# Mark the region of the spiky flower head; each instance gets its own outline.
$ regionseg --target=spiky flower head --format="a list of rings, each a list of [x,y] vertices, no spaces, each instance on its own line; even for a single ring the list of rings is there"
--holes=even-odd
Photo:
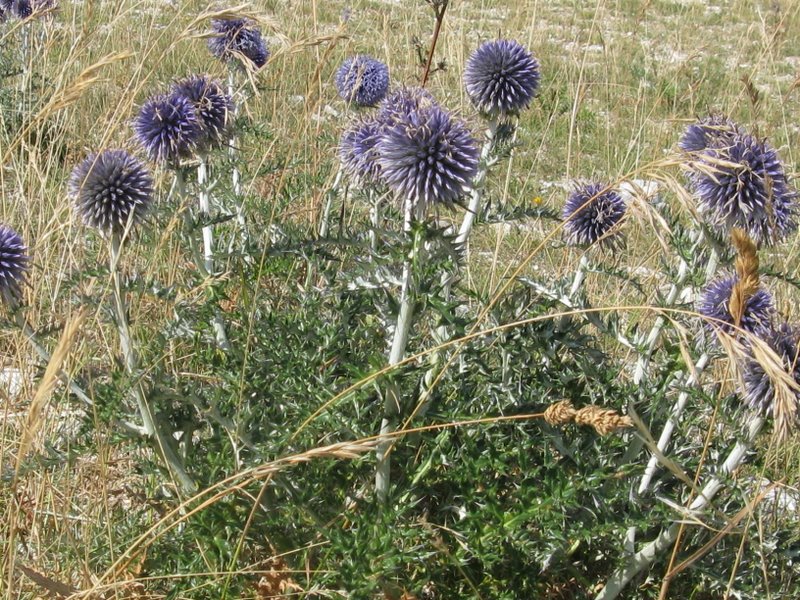
[[[187,98],[175,95],[157,95],[146,101],[135,120],[134,129],[137,139],[151,160],[175,166],[180,159],[190,156],[194,151],[201,137],[201,130],[194,104]]]
[[[229,19],[212,19],[212,36],[208,41],[208,48],[213,55],[221,60],[228,61],[235,61],[243,57],[249,65],[258,69],[265,65],[269,56],[269,51],[263,39],[260,29],[254,26],[250,20],[242,18],[233,18]]]
[[[774,380],[767,372],[762,364],[753,354],[751,346],[749,352],[742,365],[742,400],[753,410],[766,415],[773,412],[775,406],[776,392]],[[765,341],[778,357],[785,372],[796,384],[800,385],[800,329],[784,323],[767,334]],[[796,389],[791,389],[795,404],[795,415],[800,407],[800,392]]]
[[[110,149],[90,155],[75,167],[70,178],[69,187],[76,209],[86,224],[99,230],[105,235],[123,233],[129,223],[133,226],[141,222],[150,207],[153,193],[153,179],[144,164],[125,150],[117,149]]]
[[[503,39],[484,42],[469,58],[464,73],[464,80],[467,92],[472,102],[478,110],[492,118],[500,116],[515,115],[529,106],[538,88],[540,80],[539,63],[527,49],[516,41]]]
[[[697,121],[687,127],[678,143],[679,148],[685,152],[701,152],[709,148],[729,146],[735,135],[745,133],[742,128],[726,116],[721,114],[712,114]]]
[[[30,17],[34,10],[33,4],[31,0],[13,0],[11,6],[11,10],[12,14],[18,18],[23,19]]]
[[[706,319],[706,324],[710,329],[732,335],[736,333],[734,316],[730,313],[730,304],[735,284],[739,281],[737,276],[719,278],[709,283],[701,295],[697,306],[698,312]],[[775,312],[773,297],[767,290],[760,288],[749,297],[745,303],[739,327],[743,330],[762,338],[770,331],[773,317]]]
[[[700,209],[709,223],[722,235],[727,236],[734,227],[741,227],[761,246],[771,245],[784,239],[797,228],[797,192],[791,188],[778,154],[766,141],[761,141],[750,135],[735,134],[725,146],[709,147],[701,156],[691,176],[692,187],[699,200]]]
[[[339,146],[339,155],[343,169],[348,175],[361,184],[376,185],[381,181],[381,170],[377,145],[384,128],[383,123],[374,115],[369,117],[356,120],[342,135]]]
[[[622,220],[626,213],[626,205],[619,193],[605,184],[596,182],[578,183],[570,194],[563,208],[561,216],[564,223],[564,235],[569,244],[577,246],[590,246],[598,242],[605,245],[613,245],[617,240],[617,233]]]
[[[389,74],[388,67],[382,62],[370,56],[364,55],[357,56],[346,59],[335,74],[335,83],[339,94],[345,101],[354,103],[359,106],[374,106],[384,99],[388,91],[389,85]]]
[[[478,167],[479,155],[476,143],[466,126],[437,105],[432,104],[413,111],[405,118],[386,126],[377,144],[379,162],[384,182],[402,197],[416,207],[417,215],[423,215],[430,204],[436,202],[448,204],[454,202],[469,189]]]
[[[386,126],[391,126],[407,120],[413,112],[438,104],[431,93],[424,88],[416,87],[401,87],[389,93],[380,103],[377,112],[377,119]]]
[[[0,10],[8,11],[12,11],[11,10],[13,4],[13,0],[0,0]]]
[[[0,224],[0,299],[10,304],[15,304],[21,296],[21,287],[25,282],[30,260],[27,254],[27,248],[19,234],[12,228],[4,224]]]
[[[217,146],[222,142],[233,111],[233,102],[231,98],[223,89],[219,82],[205,75],[194,75],[174,83],[172,89],[173,95],[181,96],[188,99],[194,107],[200,130],[200,134],[197,144],[202,150]]]

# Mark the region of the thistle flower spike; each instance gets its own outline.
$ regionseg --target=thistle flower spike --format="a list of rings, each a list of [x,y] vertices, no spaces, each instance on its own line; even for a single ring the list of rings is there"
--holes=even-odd
[[[202,133],[194,104],[186,97],[174,95],[158,95],[146,100],[134,122],[134,129],[136,138],[148,155],[151,160],[175,166],[181,159],[191,156],[201,138]]]
[[[382,62],[370,56],[364,55],[358,55],[344,61],[337,71],[335,77],[335,82],[339,95],[346,101],[364,107],[377,105],[386,96],[389,86],[389,74],[388,67]]]
[[[618,242],[618,230],[627,210],[626,204],[619,193],[605,184],[596,182],[579,183],[569,196],[563,208],[561,216],[564,223],[564,235],[568,244],[587,247],[599,242],[601,245],[612,246]]]
[[[212,19],[212,35],[208,41],[208,47],[212,55],[223,61],[232,62],[244,59],[245,64],[258,69],[265,65],[269,56],[269,51],[264,41],[260,30],[250,20],[242,18],[234,18],[230,19]]]
[[[738,275],[715,279],[703,291],[698,302],[697,310],[705,318],[707,327],[713,331],[720,331],[733,336],[736,332],[735,322],[737,318],[731,314],[731,299],[739,279]],[[743,330],[759,337],[765,336],[770,330],[775,311],[773,296],[764,288],[759,288],[745,299],[744,305],[739,307],[739,327]]]
[[[222,143],[233,112],[233,102],[231,98],[223,89],[222,85],[217,81],[205,75],[194,75],[173,83],[172,95],[189,99],[194,108],[200,131],[197,143],[199,149],[204,150],[218,146]]]
[[[0,300],[13,305],[21,298],[21,286],[25,283],[29,266],[30,259],[27,253],[27,248],[21,236],[12,228],[4,224],[0,224]]]
[[[109,149],[89,156],[76,166],[72,173],[69,183],[69,191],[73,198],[75,207],[84,223],[99,230],[103,235],[120,234],[128,227],[139,224],[148,212],[151,204],[153,192],[153,179],[144,164],[125,150],[117,149]]]
[[[517,114],[529,106],[539,87],[540,77],[539,63],[528,50],[516,41],[503,39],[484,42],[469,58],[463,74],[467,93],[475,107],[490,118]]]

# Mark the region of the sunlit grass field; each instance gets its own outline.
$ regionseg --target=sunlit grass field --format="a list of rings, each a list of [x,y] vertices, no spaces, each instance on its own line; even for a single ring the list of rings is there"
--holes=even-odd
[[[60,383],[32,410],[46,367],[7,315],[0,326],[0,550],[0,593],[6,598],[450,598],[530,598],[593,598],[617,565],[584,539],[566,538],[558,560],[592,563],[584,570],[570,565],[539,588],[514,589],[513,575],[477,577],[469,553],[498,564],[511,546],[529,552],[516,537],[516,512],[504,514],[509,540],[494,543],[495,531],[452,533],[459,520],[436,522],[435,486],[425,487],[424,476],[447,450],[419,446],[396,460],[410,469],[405,493],[397,492],[395,517],[361,513],[372,483],[372,446],[328,447],[376,434],[379,406],[370,389],[326,404],[339,393],[382,369],[383,329],[357,306],[342,326],[364,335],[357,343],[369,360],[359,365],[317,339],[304,315],[326,314],[305,296],[318,293],[323,307],[345,295],[317,263],[341,261],[343,271],[364,267],[349,255],[313,255],[314,242],[278,252],[287,240],[316,240],[326,199],[338,172],[337,141],[356,111],[337,96],[333,74],[347,56],[367,53],[387,63],[393,84],[418,85],[435,24],[425,0],[324,0],[260,1],[232,6],[193,1],[71,1],[28,21],[10,19],[0,24],[0,219],[24,236],[32,259],[23,315],[51,349],[78,314],[85,320],[69,344],[63,370],[95,382],[98,399],[123,384],[116,330],[105,301],[111,295],[107,244],[76,217],[66,188],[71,170],[90,152],[118,146],[137,152],[130,126],[142,102],[183,76],[205,72],[226,82],[229,70],[206,49],[210,20],[231,13],[258,21],[272,53],[266,66],[237,79],[240,123],[236,142],[253,253],[246,260],[223,259],[215,295],[242,356],[230,364],[205,340],[181,332],[176,315],[204,315],[210,286],[193,276],[193,259],[179,235],[188,206],[170,199],[171,171],[155,167],[156,201],[147,227],[128,246],[122,271],[129,280],[129,315],[145,376],[173,405],[216,418],[197,396],[222,389],[229,415],[270,413],[269,427],[226,440],[199,433],[209,457],[198,480],[207,494],[195,503],[163,481],[147,446],[129,441],[113,424],[120,404],[99,400],[92,409],[77,405]],[[485,197],[496,219],[476,224],[461,265],[462,310],[486,328],[499,325],[490,309],[501,305],[516,277],[572,278],[583,253],[563,245],[556,218],[573,181],[599,179],[631,190],[624,249],[598,254],[610,271],[635,278],[637,284],[600,272],[587,272],[584,290],[590,305],[615,313],[626,332],[648,332],[675,269],[670,227],[653,205],[664,197],[676,224],[689,224],[698,212],[684,183],[676,142],[686,126],[709,113],[725,113],[777,148],[792,181],[800,170],[800,3],[783,0],[622,0],[616,1],[451,0],[435,49],[428,89],[480,137],[485,126],[466,95],[461,74],[467,58],[482,41],[499,37],[516,39],[532,51],[541,65],[541,86],[531,108],[521,114],[510,155],[489,174]],[[676,581],[668,598],[791,598],[783,590],[799,590],[796,553],[779,576],[768,570],[747,591]],[[782,315],[797,320],[800,237],[760,252],[762,270],[782,273],[768,281]],[[713,443],[734,420],[709,399],[683,432],[696,457],[686,468],[689,478],[725,456]],[[764,477],[792,491],[800,475],[796,436],[776,446],[766,434],[755,444],[762,462],[742,477]],[[571,392],[542,385],[540,398],[521,400],[518,412],[487,397],[483,413],[442,414],[441,422],[531,413]],[[569,474],[589,487],[616,486],[622,507],[643,466],[618,462],[592,484],[578,468]],[[724,505],[708,527],[755,557],[768,552],[742,520],[726,521]],[[368,210],[354,196],[339,196],[331,225],[341,239],[364,227]],[[734,394],[736,373],[723,361],[704,374],[708,399]],[[626,591],[625,598],[658,598],[665,565]],[[412,341],[420,353],[442,342],[429,335],[439,324],[433,316],[422,319]],[[557,506],[566,501],[544,482],[525,502]],[[617,523],[598,528],[623,551],[624,513]],[[679,327],[672,349],[679,357],[699,334]],[[290,458],[322,447],[320,472]],[[602,441],[586,453],[624,452],[630,440]],[[602,337],[599,348],[623,361],[630,350]],[[497,468],[488,442],[467,458]],[[376,538],[396,536],[400,557],[394,563]],[[461,222],[460,209],[436,208],[438,223]],[[235,244],[235,230],[229,220],[220,225],[221,245]],[[269,352],[282,344],[306,353],[306,361]],[[549,461],[561,459],[567,450],[542,439]],[[796,520],[774,526],[796,545]],[[247,384],[261,376],[264,394],[249,396]],[[223,488],[238,502],[215,511]],[[472,445],[468,433],[435,444]],[[607,379],[628,384],[632,374],[622,369]],[[458,584],[436,582],[437,564]],[[738,563],[730,562],[722,574],[733,581]],[[519,371],[546,368],[534,358]],[[619,398],[613,408],[624,412],[629,398]],[[676,549],[682,559],[698,548]],[[405,542],[419,533],[428,543]],[[373,587],[352,583],[374,577]],[[424,370],[426,356],[411,367]]]

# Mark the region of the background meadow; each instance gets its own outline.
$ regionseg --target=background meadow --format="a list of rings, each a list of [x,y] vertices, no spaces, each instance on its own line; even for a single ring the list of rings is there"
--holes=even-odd
[[[425,0],[251,2],[231,7],[198,2],[84,1],[0,23],[0,220],[20,233],[32,258],[22,308],[0,308],[0,557],[0,593],[7,598],[611,598],[795,598],[800,596],[797,491],[800,457],[795,429],[779,437],[769,421],[711,504],[690,515],[686,509],[739,441],[745,443],[753,418],[740,400],[742,339],[715,335],[697,316],[697,300],[709,279],[734,272],[737,253],[726,236],[714,236],[703,223],[677,143],[687,126],[712,113],[723,113],[777,149],[793,189],[800,162],[800,5],[787,1],[618,1],[452,0],[446,8],[426,88],[482,142],[486,123],[470,102],[462,80],[464,65],[480,43],[500,37],[517,40],[537,57],[541,77],[536,97],[501,148],[483,189],[483,208],[465,246],[452,243],[465,210],[435,205],[409,245],[400,204],[387,203],[373,252],[368,199],[356,184],[337,183],[340,135],[364,110],[346,104],[336,92],[335,72],[347,57],[367,53],[388,65],[392,86],[419,85],[435,27],[434,10]],[[263,69],[236,71],[235,154],[212,152],[212,211],[206,218],[196,212],[195,158],[187,160],[188,195],[172,194],[174,171],[151,163],[156,189],[150,216],[126,242],[119,271],[139,366],[130,372],[120,351],[108,242],[77,217],[67,184],[74,167],[92,152],[122,146],[146,161],[131,127],[142,103],[177,80],[202,72],[227,83],[228,67],[207,51],[212,19],[236,14],[258,22],[271,55]],[[576,181],[605,181],[625,197],[627,213],[616,247],[583,249],[566,244],[559,215]],[[780,320],[798,322],[798,236],[758,251],[760,283],[772,293]],[[182,488],[153,447],[121,425],[138,419],[129,391],[142,385],[197,489]],[[393,438],[391,486],[384,501],[375,499],[375,451],[389,389],[401,398],[399,429],[424,428]],[[414,316],[405,363],[387,369],[387,347],[398,316],[401,269],[411,254],[414,268]],[[560,400],[630,415],[635,423],[602,436],[592,427],[542,418]],[[666,457],[646,490],[637,492],[655,440],[681,394],[687,402]],[[676,522],[679,535],[611,595],[605,584],[636,561],[630,557]],[[203,277],[188,244],[214,224],[217,276]],[[85,390],[91,402],[82,402],[57,378],[54,360]],[[21,313],[53,360],[42,360],[18,326]],[[224,320],[231,349],[218,348],[213,322]],[[234,166],[241,172],[242,196],[235,199],[230,178]],[[650,354],[646,340],[654,326],[662,327]]]

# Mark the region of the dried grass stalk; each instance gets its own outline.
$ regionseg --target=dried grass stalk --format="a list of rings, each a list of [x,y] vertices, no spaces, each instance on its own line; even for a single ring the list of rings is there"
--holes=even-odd
[[[563,425],[572,422],[578,425],[592,426],[599,435],[606,435],[620,429],[634,426],[632,420],[626,415],[620,415],[614,410],[591,405],[576,410],[568,400],[562,400],[551,405],[545,410],[544,418],[547,423],[553,426]]]
[[[759,262],[757,254],[756,245],[744,230],[739,228],[734,228],[731,233],[732,242],[738,254],[735,264],[738,279],[734,285],[729,303],[729,310],[734,319],[734,324],[739,328],[748,300],[759,290],[759,278],[758,274]]]
[[[562,400],[551,405],[544,411],[544,418],[547,423],[552,426],[558,426],[572,422],[576,412],[570,401],[566,400]]]

